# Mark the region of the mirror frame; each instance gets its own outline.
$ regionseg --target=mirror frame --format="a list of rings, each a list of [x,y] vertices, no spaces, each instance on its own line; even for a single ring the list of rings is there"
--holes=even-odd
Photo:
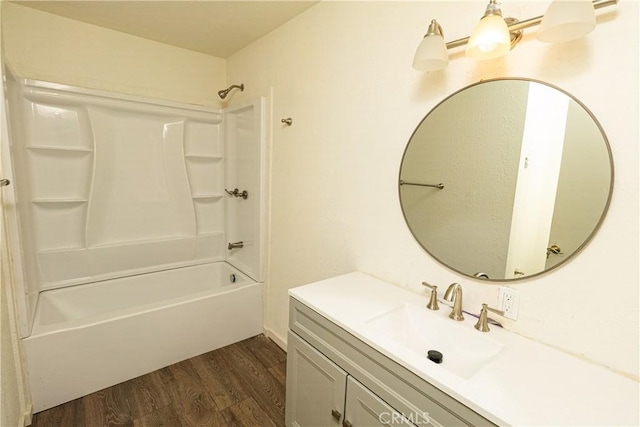
[[[606,134],[602,126],[593,113],[587,106],[570,93],[552,84],[537,79],[514,77],[505,77],[482,80],[464,87],[447,96],[433,107],[420,121],[413,131],[405,147],[400,164],[398,175],[398,198],[405,223],[417,243],[435,260],[440,264],[453,271],[468,278],[483,282],[512,283],[538,277],[554,270],[575,258],[591,241],[600,228],[608,212],[613,194],[614,187],[615,173],[612,150]],[[412,139],[420,127],[438,107],[467,89],[483,84],[501,81],[520,81],[530,83],[536,83],[550,87],[564,94],[579,105],[591,118],[601,133],[609,157],[610,173],[610,182],[608,196],[599,219],[592,230],[581,244],[569,256],[547,269],[522,277],[507,279],[480,278],[461,271],[445,263],[432,253],[418,238],[409,224],[402,201],[401,187],[400,183],[404,161]]]

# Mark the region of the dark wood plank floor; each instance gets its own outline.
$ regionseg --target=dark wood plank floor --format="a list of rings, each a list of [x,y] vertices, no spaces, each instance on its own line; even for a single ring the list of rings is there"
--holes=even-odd
[[[227,427],[246,426],[267,427],[284,425],[286,353],[264,335],[260,335],[193,358],[94,393],[34,415],[32,427],[75,426],[97,427],[102,426],[169,427],[214,426]]]

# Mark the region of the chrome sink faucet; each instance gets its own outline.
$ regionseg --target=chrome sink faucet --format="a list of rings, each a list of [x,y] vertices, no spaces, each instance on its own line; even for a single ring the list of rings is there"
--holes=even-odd
[[[452,320],[461,321],[465,319],[462,313],[462,286],[458,283],[452,283],[447,289],[444,295],[444,300],[454,303],[452,311],[449,316]]]

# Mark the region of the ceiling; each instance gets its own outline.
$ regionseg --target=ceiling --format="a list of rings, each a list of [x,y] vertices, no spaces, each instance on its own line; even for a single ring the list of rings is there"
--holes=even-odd
[[[161,1],[144,0],[140,1],[117,0],[107,1],[13,1],[19,4],[76,20],[145,38],[222,58],[226,58],[319,2],[310,0],[280,1],[263,0],[259,1],[231,0],[226,1],[220,0],[189,1],[185,0]]]

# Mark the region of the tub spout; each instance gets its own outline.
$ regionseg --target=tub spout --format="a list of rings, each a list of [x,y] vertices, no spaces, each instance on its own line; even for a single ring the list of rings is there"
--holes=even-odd
[[[238,241],[240,242],[230,243],[228,243],[228,250],[230,250],[238,248],[243,248],[243,244],[244,245],[242,241]]]

